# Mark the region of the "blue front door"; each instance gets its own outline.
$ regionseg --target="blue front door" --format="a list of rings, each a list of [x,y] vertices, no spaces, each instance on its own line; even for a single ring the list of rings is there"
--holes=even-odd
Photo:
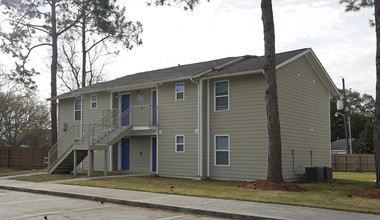
[[[121,121],[122,126],[126,126],[130,125],[130,111],[129,113],[130,105],[130,94],[123,94],[121,98],[121,112],[124,113],[125,111],[129,111],[122,117],[122,123]]]
[[[155,89],[153,92],[152,90],[152,124],[155,125],[157,124],[157,93]]]
[[[128,138],[123,138],[121,142],[121,169],[124,170],[130,170],[130,139]]]
[[[152,137],[152,155],[151,153],[152,157],[152,172],[156,172],[157,170],[157,139],[156,137]]]

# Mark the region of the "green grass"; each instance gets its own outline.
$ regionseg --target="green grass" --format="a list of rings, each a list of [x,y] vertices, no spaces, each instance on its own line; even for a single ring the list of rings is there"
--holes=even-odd
[[[15,175],[28,174],[33,173],[46,172],[47,174],[47,169],[35,170],[17,170],[2,168],[0,168],[0,176],[11,176]]]
[[[38,182],[43,182],[61,180],[65,180],[69,179],[78,178],[78,176],[74,176],[69,174],[41,174],[37,175],[23,176],[13,177],[9,179],[25,181]]]
[[[87,177],[87,171],[78,171],[76,176],[75,176],[72,174],[42,174],[26,176],[19,176],[10,178],[10,179],[17,180],[25,181],[38,182],[44,182],[60,180],[68,180],[72,179],[79,178]],[[99,171],[95,171],[94,174],[94,176],[104,176],[104,173]],[[107,174],[110,176],[116,175],[114,174]]]
[[[361,188],[370,188],[375,186],[375,173],[334,173],[335,179],[330,182],[308,183],[301,183],[299,184],[309,190],[305,192],[290,192],[268,191],[260,191],[248,190],[237,187],[242,185],[246,182],[230,181],[206,180],[199,181],[184,179],[156,177],[155,178],[143,177],[129,177],[107,178],[88,180],[84,180],[66,183],[67,184],[131,190],[163,193],[194,196],[240,200],[303,206],[333,209],[339,210],[352,211],[376,214],[380,214],[380,199],[370,199],[358,197],[348,197],[349,194]]]

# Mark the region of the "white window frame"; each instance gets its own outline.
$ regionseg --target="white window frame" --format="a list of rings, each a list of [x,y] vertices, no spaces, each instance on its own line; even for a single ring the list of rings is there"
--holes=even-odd
[[[185,83],[181,82],[183,83],[177,83],[175,86],[175,101],[181,101],[185,100]],[[183,85],[183,93],[182,91],[183,95],[183,98],[181,99],[177,99],[177,94],[182,92],[177,92],[177,86],[179,85]]]
[[[97,109],[97,96],[98,95],[95,94],[91,95],[90,104],[90,108],[93,109]],[[92,97],[94,97],[94,95],[96,100],[94,101],[93,102]],[[93,103],[95,103],[95,107],[93,107]]]
[[[74,121],[76,122],[77,121],[81,121],[82,119],[82,104],[83,104],[81,99],[75,99],[74,100]],[[77,100],[81,101],[80,102],[80,110],[76,110],[75,108],[75,104]],[[80,119],[78,120],[76,120],[75,115],[75,113],[78,111],[80,111]]]
[[[185,151],[185,135],[175,135],[175,152],[178,153],[184,153]],[[178,144],[182,144],[183,146],[183,151],[178,151],[177,148],[178,150],[177,146]],[[183,137],[183,143],[177,143],[177,137]]]
[[[230,109],[230,85],[229,80],[221,80],[219,81],[215,81],[214,84],[214,112],[218,112],[229,111]],[[228,84],[228,93],[227,95],[217,96],[216,95],[216,85],[217,83],[221,83],[222,82],[227,82]],[[227,97],[228,101],[228,105],[226,110],[217,110],[216,101],[217,97],[218,98],[221,97]]]
[[[231,163],[230,162],[231,155],[230,140],[230,135],[228,134],[217,134],[219,135],[214,135],[214,166],[220,166],[229,167]],[[216,141],[217,137],[228,137],[228,150],[217,150],[216,147]],[[228,164],[226,165],[220,164],[216,164],[216,153],[219,152],[228,152]]]

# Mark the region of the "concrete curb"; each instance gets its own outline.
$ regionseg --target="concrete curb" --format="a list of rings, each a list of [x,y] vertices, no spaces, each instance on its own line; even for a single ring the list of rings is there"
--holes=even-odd
[[[157,209],[172,211],[176,212],[180,212],[192,214],[209,216],[222,218],[243,219],[266,220],[277,220],[277,218],[264,217],[260,216],[251,216],[247,215],[224,212],[206,210],[194,208],[189,208],[157,204],[141,202],[131,201],[127,200],[115,199],[101,197],[69,193],[52,191],[36,189],[32,189],[0,185],[0,189],[32,193],[71,198],[93,201],[111,203],[115,204],[132,206],[139,207]]]

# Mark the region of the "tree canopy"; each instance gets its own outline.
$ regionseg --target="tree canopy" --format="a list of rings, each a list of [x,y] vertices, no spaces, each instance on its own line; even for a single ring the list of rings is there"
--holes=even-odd
[[[346,90],[347,106],[350,113],[351,129],[351,134],[352,138],[359,138],[359,140],[353,149],[353,153],[373,153],[373,142],[370,137],[372,137],[373,129],[373,119],[375,107],[375,102],[374,98],[370,95],[366,94],[361,95],[360,93],[351,89]],[[331,142],[336,140],[345,138],[345,134],[343,122],[343,116],[339,115],[335,116],[336,112],[340,112],[337,109],[337,101],[342,99],[338,96],[331,98],[330,105],[331,131]],[[340,93],[344,93],[341,90]]]

